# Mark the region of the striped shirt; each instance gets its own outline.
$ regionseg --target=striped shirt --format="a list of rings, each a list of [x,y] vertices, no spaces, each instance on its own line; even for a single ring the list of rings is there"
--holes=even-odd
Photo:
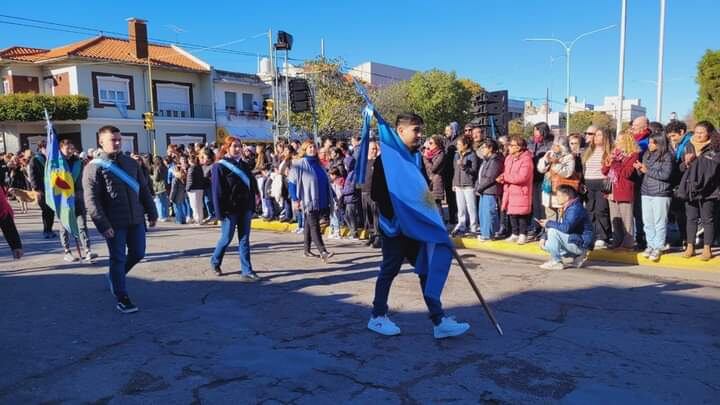
[[[604,152],[602,148],[596,148],[588,159],[585,163],[584,168],[584,178],[587,180],[601,180],[607,178],[602,172],[602,167],[603,163],[602,160]]]

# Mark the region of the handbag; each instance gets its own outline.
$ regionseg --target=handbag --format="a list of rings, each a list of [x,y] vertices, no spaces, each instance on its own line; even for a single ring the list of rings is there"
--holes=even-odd
[[[570,177],[566,178],[553,173],[551,178],[552,184],[552,191],[556,192],[559,187],[563,185],[571,186],[575,191],[579,191],[580,185],[580,179],[576,171]]]
[[[605,194],[611,194],[613,189],[613,181],[607,178],[603,180],[601,191],[601,192]]]

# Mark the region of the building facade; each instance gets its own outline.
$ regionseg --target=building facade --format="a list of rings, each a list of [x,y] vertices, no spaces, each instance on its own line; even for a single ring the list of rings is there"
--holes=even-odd
[[[350,69],[349,74],[357,79],[376,87],[382,87],[410,79],[417,71],[369,61]]]
[[[624,99],[622,105],[622,122],[629,122],[640,116],[646,116],[647,112],[646,107],[642,106],[639,98],[634,99]],[[619,96],[605,96],[603,104],[595,107],[595,111],[599,111],[604,112],[611,116],[617,120],[617,109],[619,102]]]

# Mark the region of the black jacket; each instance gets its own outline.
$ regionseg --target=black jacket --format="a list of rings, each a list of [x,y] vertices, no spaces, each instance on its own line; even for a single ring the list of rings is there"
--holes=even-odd
[[[252,173],[250,166],[245,162],[241,160],[237,161],[231,158],[224,159],[237,167],[245,173],[249,180],[250,184],[249,189],[245,184],[242,179],[220,163],[215,163],[212,167],[211,171],[212,183],[212,197],[214,206],[219,217],[226,217],[231,214],[239,214],[249,211],[254,211],[256,198],[259,193],[257,182]]]
[[[37,191],[44,192],[44,177],[46,158],[43,154],[37,153],[30,160],[28,164],[29,183],[31,191]]]
[[[394,211],[387,185],[382,162],[382,156],[379,156],[375,159],[372,177],[371,198],[376,204],[380,213],[389,220],[394,219]]]
[[[696,158],[687,166],[684,162],[680,165],[683,175],[676,193],[677,197],[687,201],[695,201],[715,199],[720,199],[720,152],[711,149],[710,145],[706,146],[700,153],[696,152],[692,144],[687,144],[686,153],[692,153],[696,154]]]
[[[469,150],[462,156],[460,156],[460,151],[456,152],[454,162],[454,173],[452,179],[452,187],[474,187],[478,175],[478,171],[480,164],[480,160],[474,151]]]
[[[139,183],[139,192],[135,193],[126,183],[107,170],[96,164],[89,163],[85,168],[83,176],[84,198],[88,213],[99,232],[103,233],[110,228],[121,228],[144,223],[146,213],[149,221],[156,221],[157,213],[149,187],[139,165],[131,158],[121,153],[109,155],[103,152],[99,158],[111,160]]]
[[[188,171],[186,183],[186,190],[190,191],[205,190],[205,178],[202,167],[198,165],[191,165]]]
[[[502,193],[502,186],[496,182],[497,177],[504,172],[504,159],[499,153],[495,153],[492,157],[484,160],[480,167],[477,182],[475,186],[475,191],[477,195],[491,195],[500,196]]]
[[[641,187],[641,195],[645,196],[660,197],[672,197],[672,184],[671,182],[673,170],[673,161],[672,156],[669,152],[661,155],[647,151],[643,156],[642,163],[646,165],[648,170],[643,176]]]
[[[528,143],[528,149],[533,155],[533,167],[537,169],[539,160],[545,156],[547,152],[551,150],[553,142],[553,137],[543,139],[541,143],[535,143],[532,139]],[[543,181],[545,176],[537,170],[533,170],[534,174],[534,182],[539,183]]]

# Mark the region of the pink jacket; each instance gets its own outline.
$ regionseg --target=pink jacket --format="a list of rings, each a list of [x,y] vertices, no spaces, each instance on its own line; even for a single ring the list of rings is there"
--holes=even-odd
[[[529,215],[532,211],[533,182],[534,170],[532,152],[526,151],[517,156],[508,155],[505,160],[503,187],[504,190],[501,209],[509,215]]]

